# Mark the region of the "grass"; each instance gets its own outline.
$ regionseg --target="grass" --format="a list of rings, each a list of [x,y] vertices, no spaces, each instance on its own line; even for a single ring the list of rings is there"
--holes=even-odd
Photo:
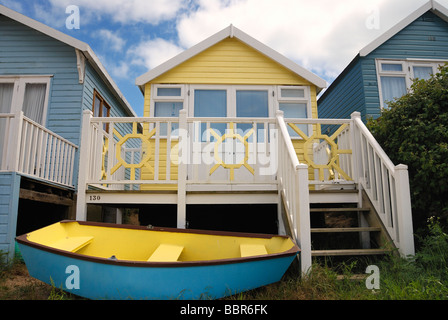
[[[257,289],[231,296],[227,300],[448,300],[448,235],[444,232],[436,219],[429,219],[429,233],[424,239],[420,239],[421,245],[419,250],[412,259],[404,259],[392,254],[387,256],[383,259],[372,261],[357,259],[352,259],[340,264],[338,268],[330,267],[326,263],[322,264],[314,263],[311,273],[306,277],[300,277],[297,273],[297,268],[291,268],[280,282]],[[0,263],[0,300],[51,300],[78,299],[61,290],[43,283],[29,276],[25,265],[20,261],[8,266]],[[379,289],[368,289],[366,285],[366,279],[351,280],[352,276],[361,273],[367,276],[371,274],[365,274],[365,266],[370,264],[378,265],[379,275]]]

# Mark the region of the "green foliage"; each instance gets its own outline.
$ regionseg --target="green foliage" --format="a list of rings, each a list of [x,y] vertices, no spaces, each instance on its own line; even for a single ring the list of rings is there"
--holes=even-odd
[[[444,224],[448,225],[448,159],[448,66],[441,67],[438,73],[427,80],[414,80],[411,91],[406,95],[389,103],[388,108],[383,110],[380,118],[376,120],[369,120],[367,126],[394,163],[397,164],[402,163],[408,165],[411,189],[414,223],[414,229],[423,227],[425,220],[431,216],[441,217]]]

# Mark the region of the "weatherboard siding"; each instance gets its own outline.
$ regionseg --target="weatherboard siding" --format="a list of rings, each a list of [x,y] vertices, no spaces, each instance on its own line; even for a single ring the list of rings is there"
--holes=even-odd
[[[309,82],[299,77],[292,72],[281,66],[276,62],[253,49],[234,38],[227,38],[170,70],[153,80],[152,83],[170,83],[203,84],[235,84],[258,85],[286,84],[309,85]]]
[[[345,118],[353,112],[356,111],[361,111],[365,104],[364,93],[364,89],[362,78],[362,68],[360,60],[355,60],[351,68],[347,70],[343,77],[337,79],[337,83],[330,94],[323,100],[318,100],[318,110],[320,118]]]
[[[0,75],[51,75],[50,92],[47,109],[46,127],[77,145],[79,144],[80,111],[79,106],[83,91],[82,86],[79,82],[76,56],[74,48],[4,16],[0,15],[0,41],[1,45],[0,56]]]
[[[4,253],[8,253],[8,258],[12,258],[14,253],[14,239],[16,235],[16,225],[18,210],[18,205],[20,186],[20,176],[11,172],[0,172],[0,250]]]
[[[318,105],[320,117],[327,118],[349,118],[352,111],[360,111],[364,122],[369,117],[376,118],[380,116],[380,102],[375,59],[436,59],[444,60],[448,59],[448,23],[443,20],[432,12],[426,12],[365,57],[359,57],[358,62],[349,66],[347,72],[343,73],[319,100]],[[362,84],[363,98],[359,96],[360,91],[359,84]],[[358,75],[357,83],[353,82],[355,74]],[[358,77],[361,71],[361,78]]]

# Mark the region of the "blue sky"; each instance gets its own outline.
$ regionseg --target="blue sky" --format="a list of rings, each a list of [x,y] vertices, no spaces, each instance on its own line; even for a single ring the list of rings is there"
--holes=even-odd
[[[156,66],[226,27],[231,23],[250,35],[331,83],[334,79],[363,47],[425,3],[427,0],[261,0],[38,0],[0,0],[1,4],[87,43],[95,52],[139,117],[143,115],[143,96],[135,84],[135,79]],[[79,29],[68,29],[65,23],[70,14],[65,12],[69,5],[76,5],[79,9]],[[448,7],[448,0],[438,0],[439,3]]]

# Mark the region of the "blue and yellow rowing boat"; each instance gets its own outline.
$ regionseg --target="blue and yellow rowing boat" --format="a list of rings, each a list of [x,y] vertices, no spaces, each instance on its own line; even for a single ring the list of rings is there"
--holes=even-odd
[[[16,238],[21,253],[31,276],[79,296],[91,299],[216,299],[259,287],[279,281],[297,255],[299,248],[290,238],[286,236],[180,229],[158,228],[77,221],[62,221]]]

